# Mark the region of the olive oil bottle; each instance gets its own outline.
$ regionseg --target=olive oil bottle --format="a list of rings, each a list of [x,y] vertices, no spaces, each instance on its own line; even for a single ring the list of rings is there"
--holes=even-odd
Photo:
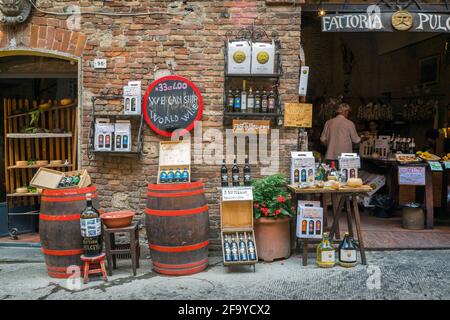
[[[330,233],[327,232],[323,233],[323,238],[322,240],[317,247],[317,253],[316,262],[319,267],[326,268],[331,268],[335,266],[335,250],[329,238],[329,234]]]
[[[352,267],[356,266],[357,262],[357,257],[356,246],[354,242],[354,239],[350,236],[348,232],[346,232],[344,238],[339,247],[338,255],[339,259],[339,264],[343,267]]]

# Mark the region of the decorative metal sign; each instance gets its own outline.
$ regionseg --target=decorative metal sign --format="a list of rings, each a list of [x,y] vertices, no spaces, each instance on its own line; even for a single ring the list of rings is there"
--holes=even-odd
[[[362,13],[348,13],[328,14],[322,17],[322,32],[405,32],[403,31],[418,32],[450,33],[450,14],[427,13],[417,12],[409,12],[405,10],[400,10],[396,12]]]
[[[27,19],[30,14],[31,10],[31,4],[29,0],[0,0],[0,23],[11,25],[22,23]]]
[[[153,131],[160,135],[167,137],[171,136],[173,131],[180,129],[185,129],[184,133],[190,131],[194,128],[195,122],[200,120],[203,112],[203,103],[201,93],[194,83],[183,77],[173,75],[160,78],[151,83],[145,95],[143,105],[144,119]]]

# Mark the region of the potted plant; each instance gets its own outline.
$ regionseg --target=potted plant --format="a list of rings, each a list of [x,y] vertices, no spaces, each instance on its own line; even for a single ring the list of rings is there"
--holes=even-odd
[[[260,179],[253,182],[254,202],[255,231],[255,236],[259,258],[265,261],[271,261],[282,258],[288,258],[290,255],[290,223],[291,219],[295,214],[291,196],[286,189],[287,179],[281,172],[276,174]]]

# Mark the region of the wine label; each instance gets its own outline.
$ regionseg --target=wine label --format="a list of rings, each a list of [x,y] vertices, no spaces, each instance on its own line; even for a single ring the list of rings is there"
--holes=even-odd
[[[93,218],[91,219],[80,219],[81,231],[82,238],[83,237],[95,237],[101,235],[101,225],[100,218]]]
[[[341,249],[340,252],[340,261],[349,263],[356,262],[357,259],[356,254],[356,250],[349,250]]]
[[[321,261],[324,262],[334,263],[335,261],[335,252],[333,251],[323,251],[321,254]]]

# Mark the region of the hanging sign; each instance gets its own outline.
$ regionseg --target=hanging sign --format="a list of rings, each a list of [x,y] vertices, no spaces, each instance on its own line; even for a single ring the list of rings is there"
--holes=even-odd
[[[298,103],[285,103],[284,118],[284,127],[302,127],[307,128],[312,127],[312,104]]]
[[[399,185],[418,185],[422,186],[425,185],[425,172],[426,168],[423,166],[399,166],[398,169],[399,169],[398,174],[399,181]]]
[[[429,13],[415,12],[409,12],[405,10],[400,10],[396,12],[364,13],[347,13],[327,14],[321,18],[321,28],[322,32],[393,32],[398,31],[403,32],[407,31],[414,32],[450,33],[450,14]]]
[[[184,129],[184,133],[192,130],[196,121],[200,121],[203,110],[203,103],[201,93],[194,83],[181,76],[172,75],[160,78],[151,83],[145,94],[143,105],[144,118],[150,128],[158,134],[166,137],[170,137],[175,129]]]

